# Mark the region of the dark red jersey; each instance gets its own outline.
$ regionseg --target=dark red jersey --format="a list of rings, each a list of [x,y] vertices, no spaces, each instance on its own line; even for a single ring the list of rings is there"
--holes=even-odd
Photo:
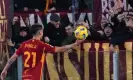
[[[32,80],[41,80],[42,76],[42,71],[44,64],[46,60],[45,59],[45,54],[49,52],[52,53],[56,52],[55,51],[55,47],[52,46],[48,44],[42,42],[42,41],[31,39],[32,40],[25,41],[25,42],[21,44],[20,48],[18,48],[18,50],[16,52],[17,55],[21,55],[23,60],[23,75],[22,79],[25,80],[27,79]]]

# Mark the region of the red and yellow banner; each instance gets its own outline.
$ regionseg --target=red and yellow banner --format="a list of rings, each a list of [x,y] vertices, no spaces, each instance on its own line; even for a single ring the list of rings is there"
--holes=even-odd
[[[6,0],[0,0],[0,70],[1,70],[9,57],[8,54],[9,54],[7,49],[7,45],[5,43],[6,36],[7,32],[8,20],[9,15],[8,14],[9,6],[8,2],[10,1]]]

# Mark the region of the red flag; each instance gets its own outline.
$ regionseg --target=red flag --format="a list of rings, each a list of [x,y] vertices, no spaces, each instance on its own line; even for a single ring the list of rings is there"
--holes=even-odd
[[[53,1],[51,0],[46,0],[46,6],[44,12],[44,14],[46,14],[49,8],[49,5],[52,4]]]

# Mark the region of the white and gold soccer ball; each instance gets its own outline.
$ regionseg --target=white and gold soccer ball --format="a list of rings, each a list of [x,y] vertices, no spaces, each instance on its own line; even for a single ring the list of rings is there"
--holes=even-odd
[[[89,35],[88,30],[85,26],[77,26],[76,30],[74,32],[76,38],[80,40],[86,39],[88,36]]]

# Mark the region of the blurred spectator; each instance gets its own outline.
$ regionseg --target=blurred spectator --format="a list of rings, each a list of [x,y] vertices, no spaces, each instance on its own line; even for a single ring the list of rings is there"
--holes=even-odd
[[[106,40],[110,40],[114,32],[114,29],[112,24],[110,23],[106,23],[104,26],[104,37]]]
[[[64,27],[60,26],[60,17],[56,14],[52,13],[54,14],[51,14],[50,19],[51,20],[48,24],[48,25],[44,30],[44,41],[54,46],[60,46],[65,37],[65,32]]]
[[[85,21],[80,21],[76,24],[78,25],[76,26],[83,25],[87,28],[88,28],[89,36],[88,35],[87,40],[101,41],[102,40],[110,40],[113,34],[114,29],[113,28],[112,24],[111,23],[107,23],[107,21],[103,26],[103,30],[96,31],[98,30],[94,29],[94,27],[90,27],[88,21],[84,22]]]
[[[114,30],[115,32],[110,41],[110,50],[114,52],[114,46],[122,44],[127,40],[130,39],[131,35],[132,32],[130,27],[128,27],[130,24],[130,22],[128,26],[128,22],[131,20],[128,20],[126,16],[128,15],[126,14],[121,10],[123,9],[119,10],[121,9],[117,10],[119,9],[114,10],[117,12],[115,14],[114,12],[111,20],[113,22],[114,26]]]
[[[16,15],[13,19],[12,26],[12,36],[15,36],[19,34],[20,28],[20,21],[18,17]]]
[[[102,17],[101,22],[101,28],[104,29],[104,25],[109,22],[107,18],[106,17]]]
[[[69,25],[65,26],[65,29],[67,36],[63,42],[62,41],[62,45],[65,45],[70,44],[76,41],[76,40],[73,30],[74,32],[74,26],[71,24],[67,24]]]
[[[62,16],[60,22],[61,26],[65,27],[69,25],[71,23],[68,17],[68,15],[64,15],[63,18]]]
[[[59,16],[57,14],[53,13],[52,13],[50,17],[50,21],[47,26],[47,27],[44,28],[44,38],[43,36],[44,40],[42,41],[46,41],[44,42],[48,43],[53,46],[61,46],[61,45],[64,40],[66,35],[65,36],[65,31],[64,27],[61,26],[60,21],[61,20]],[[59,70],[58,65],[58,61],[56,59],[60,56],[56,56],[58,55],[56,54],[53,55],[54,59],[55,65],[54,64],[56,71],[57,69],[58,74],[63,75],[61,74],[60,73],[59,71],[58,68]],[[62,54],[59,55],[62,56]]]
[[[91,27],[89,29],[90,34],[87,38],[87,40],[101,41],[104,40],[110,40],[113,34],[114,28],[113,30],[113,26],[109,23],[107,23],[103,26],[103,30],[96,31],[96,30]]]
[[[133,0],[127,0],[128,2],[131,6],[133,9]]]
[[[133,14],[128,14],[126,17],[125,21],[127,26],[131,29],[133,29]]]
[[[45,0],[46,2],[46,4],[44,12],[46,15],[47,12],[51,12],[56,10],[56,5],[55,7],[56,1],[57,0]]]
[[[32,37],[29,33],[29,28],[27,27],[21,27],[20,30],[19,34],[15,36],[12,37],[11,40],[8,41],[8,45],[13,47],[17,49],[20,45],[21,43],[27,40],[32,38]]]
[[[126,24],[126,25],[129,29],[130,37],[130,39],[133,39],[133,14],[128,14],[125,20]]]

